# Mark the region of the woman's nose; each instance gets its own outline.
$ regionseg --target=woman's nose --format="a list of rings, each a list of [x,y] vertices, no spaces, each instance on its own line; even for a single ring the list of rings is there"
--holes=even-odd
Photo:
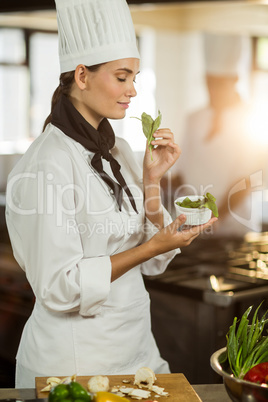
[[[128,96],[131,97],[135,97],[137,94],[137,92],[135,88],[134,81],[130,86],[128,90]]]

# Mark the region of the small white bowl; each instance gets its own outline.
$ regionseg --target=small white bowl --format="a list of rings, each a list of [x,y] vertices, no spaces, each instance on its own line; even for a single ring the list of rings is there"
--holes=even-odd
[[[207,223],[211,217],[212,213],[211,209],[205,208],[188,208],[182,207],[177,204],[177,202],[182,202],[187,196],[183,197],[180,197],[175,200],[174,203],[178,217],[181,213],[182,214],[186,216],[186,220],[185,225],[195,226]],[[198,199],[202,199],[205,197],[203,196],[188,196],[188,198],[192,201],[197,201]]]

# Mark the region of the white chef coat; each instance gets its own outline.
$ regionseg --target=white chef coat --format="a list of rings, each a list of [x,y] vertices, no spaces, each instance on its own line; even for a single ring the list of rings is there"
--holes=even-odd
[[[219,216],[219,220],[213,229],[213,235],[226,236],[242,236],[250,230],[260,231],[261,227],[257,209],[261,207],[258,203],[255,207],[252,199],[252,193],[261,189],[263,183],[259,184],[259,180],[262,176],[264,163],[263,159],[264,153],[259,145],[251,139],[248,123],[251,109],[242,104],[225,110],[222,115],[222,124],[219,132],[211,139],[207,139],[213,120],[213,109],[205,108],[194,113],[189,117],[182,147],[182,154],[176,166],[176,174],[182,174],[184,184],[181,190],[186,195],[194,194],[199,195],[209,192],[215,196],[217,205],[220,206],[226,194],[243,188],[244,180],[249,178],[253,191],[244,199],[242,203],[233,210],[223,219]]]
[[[34,387],[33,376],[68,375],[125,374],[135,373],[140,366],[148,366],[157,372],[168,372],[168,365],[160,356],[150,326],[150,301],[141,274],[154,275],[162,273],[169,262],[179,250],[172,251],[156,257],[132,269],[111,283],[111,265],[110,256],[134,247],[147,240],[156,232],[155,226],[145,218],[143,206],[142,173],[127,142],[120,138],[116,138],[116,143],[111,152],[121,165],[121,171],[135,199],[139,214],[135,213],[125,193],[121,212],[110,189],[88,162],[94,155],[50,123],[44,132],[34,142],[9,175],[7,189],[6,219],[15,258],[25,272],[36,298],[34,309],[24,328],[17,356],[18,369],[16,387]],[[104,170],[113,178],[109,163],[103,159]],[[165,226],[172,221],[169,214],[164,210]]]

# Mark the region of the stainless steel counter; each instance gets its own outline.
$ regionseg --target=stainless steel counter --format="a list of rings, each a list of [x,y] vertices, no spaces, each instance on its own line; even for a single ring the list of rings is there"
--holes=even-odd
[[[211,384],[207,385],[203,384],[201,385],[193,385],[193,387],[200,398],[202,402],[226,402],[231,401],[226,392],[224,385],[220,384]],[[13,398],[18,399],[32,399],[36,398],[34,389],[0,389],[0,399],[9,399]]]

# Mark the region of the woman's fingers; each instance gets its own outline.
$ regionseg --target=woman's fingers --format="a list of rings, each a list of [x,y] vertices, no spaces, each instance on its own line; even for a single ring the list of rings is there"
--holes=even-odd
[[[151,142],[151,145],[155,146],[159,149],[169,147],[169,152],[170,152],[177,158],[181,155],[181,150],[179,146],[175,143],[174,139],[174,135],[171,131],[170,129],[159,129],[153,134],[154,138]]]
[[[188,226],[185,228],[182,227],[181,233],[184,238],[185,242],[186,240],[187,245],[189,244],[197,237],[203,232],[214,224],[218,219],[219,218],[214,217],[210,219],[206,224],[194,226]]]
[[[182,214],[181,214],[168,226],[166,227],[170,227],[171,231],[175,233],[177,231],[179,231],[181,227],[185,224],[186,220],[186,216]]]
[[[163,129],[159,129],[154,132],[153,135],[154,138],[163,138],[161,137],[166,138],[173,138],[174,140],[174,135],[172,131],[168,128],[161,128]]]
[[[205,230],[214,224],[218,220],[215,217],[210,219],[210,221],[205,224],[196,226],[187,226],[185,229],[183,226],[186,221],[185,215],[179,215],[172,223],[163,229],[163,238],[158,240],[161,240],[162,246],[166,246],[169,250],[181,247],[187,246],[197,237]]]
[[[173,222],[158,232],[150,239],[150,243],[152,246],[152,250],[154,250],[155,255],[157,255],[179,248],[187,246],[202,232],[208,228],[216,222],[217,218],[210,219],[210,221],[203,225],[188,227],[185,229],[182,228],[186,221],[186,215],[179,215]]]
[[[166,145],[170,142],[174,143],[174,135],[171,131],[170,129],[158,129],[153,135],[154,139],[150,142],[154,145]]]

